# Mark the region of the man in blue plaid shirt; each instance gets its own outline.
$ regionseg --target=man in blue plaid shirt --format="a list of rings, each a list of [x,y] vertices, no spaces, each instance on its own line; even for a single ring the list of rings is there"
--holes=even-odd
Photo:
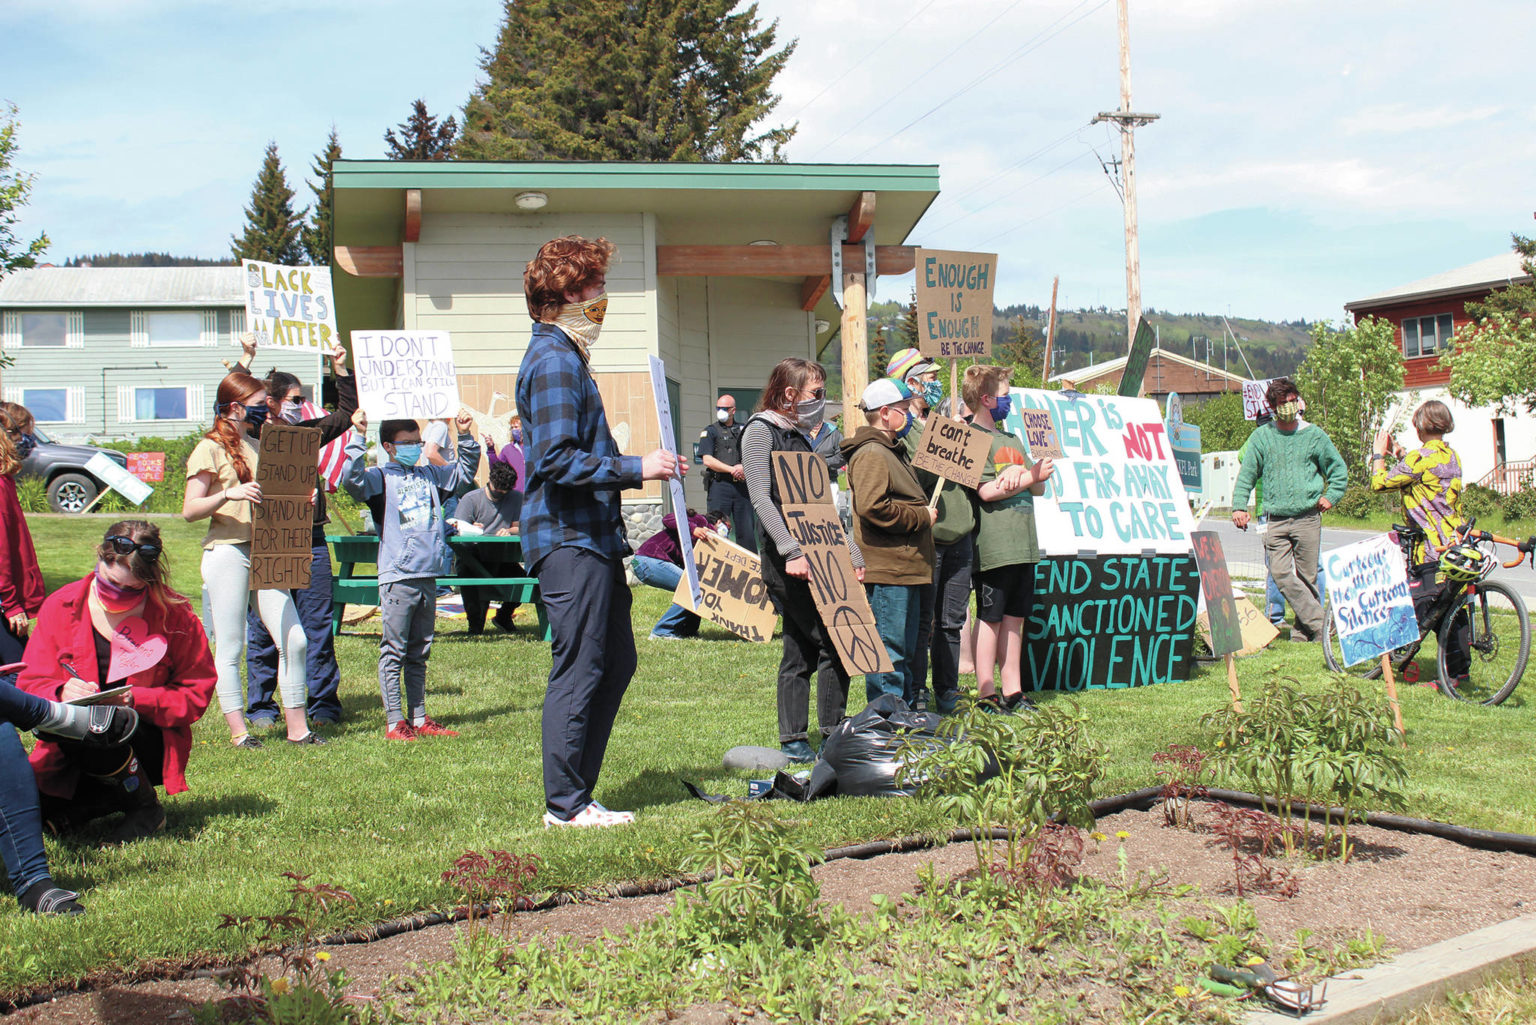
[[[649,480],[667,480],[686,473],[686,461],[659,449],[642,457],[619,454],[590,367],[589,348],[597,341],[606,311],[605,274],[615,247],[608,241],[569,236],[547,242],[525,270],[524,291],[534,328],[518,377],[516,399],[525,432],[527,477],[521,531],[525,561],[538,580],[552,630],[552,665],[543,710],[543,766],[546,794],[545,827],[618,825],[634,821],[633,813],[607,810],[592,797],[621,699],[636,669],[637,657],[630,617],[631,597],[621,560],[630,553],[621,518],[620,492]]]

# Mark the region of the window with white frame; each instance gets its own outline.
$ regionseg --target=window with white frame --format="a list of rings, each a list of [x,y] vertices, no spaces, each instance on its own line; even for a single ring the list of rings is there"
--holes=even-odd
[[[83,311],[44,311],[6,310],[0,328],[0,345],[7,349],[18,348],[78,348],[83,346]]]
[[[117,389],[118,421],[122,423],[134,423],[173,420],[201,420],[203,416],[204,390],[201,384],[180,386],[144,385],[119,385]]]
[[[19,403],[27,408],[38,423],[67,424],[83,424],[85,420],[85,390],[83,386],[75,387],[31,388],[5,388],[4,394],[7,401]]]
[[[130,344],[134,347],[186,347],[211,346],[217,343],[217,316],[214,310],[167,310],[163,311],[132,311],[130,315]]]
[[[1453,314],[1440,314],[1417,318],[1405,318],[1402,324],[1403,350],[1406,359],[1433,355],[1448,349],[1453,331]]]

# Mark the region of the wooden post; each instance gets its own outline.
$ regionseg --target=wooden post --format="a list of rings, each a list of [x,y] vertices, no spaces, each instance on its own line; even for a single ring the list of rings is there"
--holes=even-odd
[[[1242,709],[1239,685],[1236,668],[1234,653],[1227,653],[1225,657],[1229,687],[1232,699],[1234,711],[1241,713]]]
[[[868,382],[866,277],[864,273],[844,270],[842,283],[843,303],[840,333],[842,345],[842,392],[845,433],[851,436],[853,432],[847,428],[853,421],[850,415]]]
[[[97,504],[103,500],[111,489],[104,485],[98,492],[98,493],[89,504],[76,515],[84,515],[90,512]]]
[[[1124,187],[1124,226],[1126,255],[1128,347],[1133,339],[1141,316],[1141,300],[1138,225],[1135,174],[1134,128],[1129,124],[1122,124],[1122,171]],[[1127,0],[1119,0],[1118,9],[1121,91],[1121,112],[1128,113],[1132,111]]]
[[[1382,654],[1381,659],[1381,665],[1389,702],[1393,713],[1395,726],[1402,740],[1402,745],[1406,747],[1405,729],[1400,710],[1394,675],[1388,654]]]
[[[1044,366],[1042,372],[1042,386],[1046,385],[1050,378],[1051,358],[1057,323],[1057,298],[1059,282],[1059,275],[1053,278],[1052,293],[1044,355]]]

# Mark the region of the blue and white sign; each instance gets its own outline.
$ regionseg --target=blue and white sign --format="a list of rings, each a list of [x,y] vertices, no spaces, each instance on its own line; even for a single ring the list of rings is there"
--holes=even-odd
[[[1354,665],[1375,658],[1418,640],[1420,634],[1409,590],[1404,556],[1399,546],[1383,535],[1324,553],[1323,568],[1327,594],[1345,664]]]

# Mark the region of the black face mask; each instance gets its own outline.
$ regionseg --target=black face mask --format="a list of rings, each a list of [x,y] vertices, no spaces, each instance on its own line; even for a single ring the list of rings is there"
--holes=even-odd
[[[34,435],[28,434],[22,434],[17,439],[15,445],[19,458],[26,459],[35,448],[37,443]]]
[[[248,406],[245,413],[244,420],[253,427],[260,428],[268,419],[269,411],[265,403]]]

